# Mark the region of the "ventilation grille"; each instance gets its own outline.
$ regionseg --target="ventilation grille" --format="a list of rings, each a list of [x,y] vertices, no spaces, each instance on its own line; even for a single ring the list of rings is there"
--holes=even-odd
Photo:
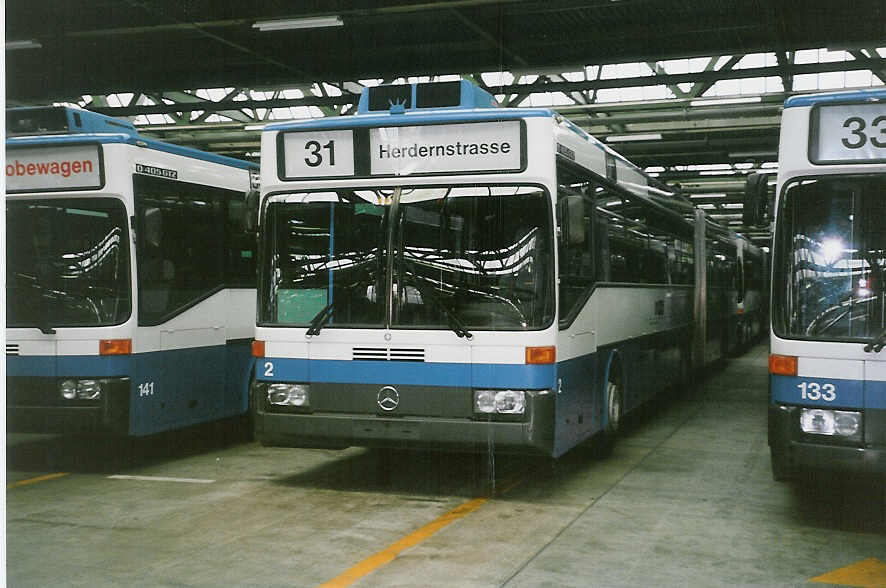
[[[425,349],[390,348],[378,347],[354,347],[352,356],[354,360],[385,361],[394,361],[425,362]]]
[[[20,355],[20,349],[19,344],[14,344],[6,343],[6,355],[16,356]]]

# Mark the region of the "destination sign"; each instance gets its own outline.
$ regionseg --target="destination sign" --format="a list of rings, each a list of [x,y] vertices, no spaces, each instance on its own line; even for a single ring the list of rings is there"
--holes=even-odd
[[[277,146],[283,152],[280,177],[286,180],[381,176],[458,174],[521,171],[524,146],[521,120],[509,121],[407,126],[338,130],[295,131],[282,133]]]
[[[498,171],[518,171],[521,167],[521,142],[520,121],[376,128],[370,130],[370,162],[372,175],[397,175],[459,173]]]
[[[810,160],[814,163],[830,163],[886,161],[886,101],[876,103],[825,105],[813,108],[813,123],[811,127]]]
[[[103,181],[99,145],[87,145],[45,146],[8,149],[6,161],[6,183],[8,192],[77,190],[88,189],[98,189],[103,185]]]

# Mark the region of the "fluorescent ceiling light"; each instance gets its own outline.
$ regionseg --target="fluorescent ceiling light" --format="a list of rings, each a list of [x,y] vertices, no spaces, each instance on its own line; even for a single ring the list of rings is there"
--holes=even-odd
[[[659,133],[653,133],[649,134],[616,135],[606,136],[606,142],[618,142],[641,141],[661,140],[663,136]]]
[[[727,193],[699,193],[697,194],[692,194],[688,197],[692,199],[711,198],[725,198]]]
[[[762,96],[754,96],[752,97],[729,98],[719,99],[699,99],[690,101],[690,106],[710,106],[734,104],[754,103],[758,103],[762,102]]]
[[[8,50],[37,49],[42,48],[42,44],[37,41],[33,40],[18,40],[14,41],[7,41],[5,44],[5,49]]]
[[[339,26],[343,26],[343,22],[340,16],[324,16],[281,20],[263,21],[256,22],[253,26],[261,31],[270,31],[300,29],[318,28]]]
[[[265,125],[263,124],[259,124],[257,125],[248,125],[244,126],[244,130],[247,131],[260,131],[264,129]]]

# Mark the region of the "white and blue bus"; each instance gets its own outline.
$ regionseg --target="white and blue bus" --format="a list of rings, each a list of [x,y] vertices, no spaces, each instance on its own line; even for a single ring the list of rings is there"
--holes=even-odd
[[[780,480],[810,470],[848,471],[883,474],[886,470],[886,354],[882,353],[886,339],[886,93],[884,89],[789,97],[785,104],[781,130],[773,267],[769,431],[773,476]]]
[[[740,304],[737,236],[705,220],[703,214],[659,187],[627,160],[549,109],[498,109],[492,96],[465,81],[375,87],[364,90],[356,116],[273,124],[262,132],[258,325],[253,352],[257,359],[253,395],[256,437],[266,445],[306,447],[366,446],[528,452],[557,456],[596,435],[607,448],[626,414],[687,374],[692,365],[722,357],[728,350],[728,327],[736,323]]]
[[[7,111],[6,170],[6,291],[7,429],[12,432],[97,432],[141,436],[245,413],[251,364],[250,344],[254,328],[255,291],[254,218],[248,218],[247,194],[257,190],[258,165],[147,139],[128,122],[75,108],[15,108]]]

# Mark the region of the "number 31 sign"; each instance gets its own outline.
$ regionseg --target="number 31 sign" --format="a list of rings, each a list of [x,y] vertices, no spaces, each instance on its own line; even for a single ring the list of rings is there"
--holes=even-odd
[[[353,130],[320,130],[318,131],[290,132],[284,134],[284,176],[289,179],[298,178],[320,178],[354,176],[353,137]]]

